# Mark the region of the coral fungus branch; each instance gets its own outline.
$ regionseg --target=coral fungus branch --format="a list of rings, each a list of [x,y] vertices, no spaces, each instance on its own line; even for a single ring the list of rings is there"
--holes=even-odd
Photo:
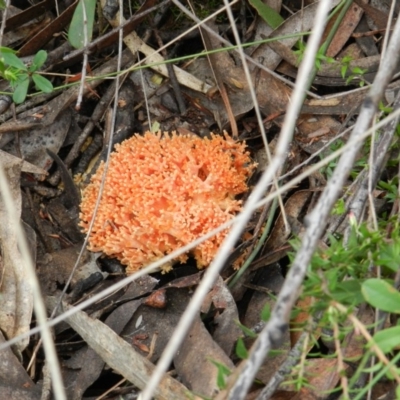
[[[225,133],[225,138],[214,135],[210,139],[204,139],[194,136],[182,136],[148,132],[143,135],[136,135],[116,146],[116,150],[111,156],[104,191],[89,240],[89,250],[102,252],[118,259],[127,266],[127,272],[131,273],[156,260],[212,230],[233,217],[241,208],[241,201],[234,198],[247,190],[247,180],[255,166],[251,161],[243,143],[237,143]],[[104,168],[103,163],[92,178],[90,183],[84,191],[81,206],[81,226],[86,233],[93,215],[94,205],[97,197]],[[195,248],[191,253],[195,258],[200,269],[208,266],[226,235],[227,231],[222,231]],[[176,261],[185,262],[188,255],[181,255]]]

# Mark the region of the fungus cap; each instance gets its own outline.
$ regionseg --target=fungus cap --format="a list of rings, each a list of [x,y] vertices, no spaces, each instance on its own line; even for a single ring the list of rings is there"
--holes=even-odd
[[[127,272],[131,273],[202,236],[229,220],[241,209],[241,201],[234,198],[248,189],[246,181],[255,167],[245,149],[245,144],[236,142],[225,133],[225,137],[214,135],[209,139],[204,139],[194,136],[184,136],[147,132],[143,135],[136,135],[117,145],[109,160],[109,166],[100,204],[89,240],[89,250],[102,252],[118,259],[127,266]],[[91,221],[104,170],[104,163],[102,163],[83,192],[80,217],[82,230],[87,232]],[[209,265],[228,231],[224,230],[204,242],[191,251],[200,269]],[[186,254],[177,257],[176,261],[184,262],[188,259]]]

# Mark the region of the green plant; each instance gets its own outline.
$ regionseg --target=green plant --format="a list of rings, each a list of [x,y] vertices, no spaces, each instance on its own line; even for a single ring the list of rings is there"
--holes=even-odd
[[[10,85],[13,90],[13,101],[18,104],[23,102],[26,98],[31,80],[33,81],[37,89],[48,94],[53,91],[53,85],[49,80],[38,73],[38,71],[44,64],[47,58],[47,52],[41,49],[34,57],[31,65],[29,66],[25,65],[19,57],[18,58],[15,51],[6,47],[0,47],[0,76],[9,81]]]
[[[392,203],[399,197],[398,188],[398,178],[397,176],[387,182],[383,181],[379,181],[378,185],[378,189],[379,188],[383,190],[387,192],[386,193],[384,197],[386,199],[391,203]]]
[[[349,394],[359,399],[377,380],[385,377],[390,380],[399,379],[400,371],[389,358],[391,353],[400,346],[400,326],[389,327],[377,333],[372,337],[368,332],[368,328],[355,318],[353,311],[365,302],[384,311],[400,314],[400,293],[394,288],[391,278],[400,268],[400,227],[398,221],[380,222],[379,229],[371,231],[366,224],[357,225],[350,215],[351,232],[346,243],[331,236],[329,247],[316,252],[311,261],[303,286],[302,299],[313,298],[306,312],[311,316],[319,315],[318,324],[320,330],[327,329],[333,332],[332,340],[336,349],[334,355],[344,361],[348,361],[340,344],[355,330],[361,334],[365,342],[364,352],[360,354],[359,359],[352,359],[351,363],[358,362],[358,367],[349,380],[344,374],[340,379],[344,399]],[[287,381],[295,385],[297,389],[308,386],[303,371],[305,367],[304,356]],[[373,354],[377,357],[377,363],[373,366],[374,378],[365,388],[360,389],[356,388],[356,382],[361,373],[369,372],[368,362]],[[379,267],[381,278],[372,278],[374,272]],[[291,242],[294,248],[299,247],[299,241],[295,239]],[[293,316],[305,311],[294,309]],[[317,329],[309,333],[311,337]],[[304,325],[298,328],[305,329]]]
[[[321,47],[318,51],[315,58],[315,66],[317,70],[321,69],[323,63],[334,63],[335,61],[333,58],[325,55],[325,51],[324,47]],[[298,41],[296,45],[298,49],[293,52],[298,56],[298,63],[299,65],[304,56],[306,48],[306,44],[302,41]]]
[[[350,64],[353,59],[351,56],[348,55],[343,57],[340,61],[341,67],[341,77],[346,80],[345,81],[346,85],[350,84],[353,80],[358,79],[359,81],[359,86],[362,87],[364,86],[366,82],[363,77],[363,75],[369,70],[358,67],[355,67],[351,68],[349,76],[345,77],[348,73],[351,66]]]
[[[334,215],[342,215],[346,212],[346,208],[345,201],[341,198],[337,200],[332,210],[331,214]]]
[[[341,66],[341,76],[344,80],[345,79],[347,72],[350,66],[350,62],[354,59],[351,56],[347,55],[340,60]]]
[[[331,161],[319,171],[328,179],[332,176],[333,172],[337,165],[338,159],[338,158]],[[344,143],[343,141],[339,139],[334,142],[330,145],[330,151],[328,152],[332,153],[343,147]],[[319,156],[321,160],[323,160],[325,156],[325,154],[320,154]]]
[[[351,71],[351,75],[347,78],[346,83],[347,84],[356,79],[360,80],[359,81],[359,86],[362,87],[364,86],[366,82],[363,76],[368,71],[367,69],[363,69],[359,67],[353,67]]]
[[[214,360],[210,359],[211,362],[216,366],[218,371],[217,374],[217,385],[220,390],[226,388],[226,381],[227,377],[231,374],[231,370],[223,364]]]
[[[247,359],[248,357],[248,352],[242,338],[240,337],[237,342],[236,345],[236,349],[235,349],[237,357],[238,357],[241,359]]]

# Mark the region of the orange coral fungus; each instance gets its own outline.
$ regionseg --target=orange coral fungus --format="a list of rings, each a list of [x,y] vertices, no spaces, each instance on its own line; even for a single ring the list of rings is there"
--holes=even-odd
[[[228,136],[223,137],[213,135],[211,139],[203,139],[193,136],[182,136],[147,132],[144,136],[136,135],[116,146],[116,150],[111,156],[104,190],[92,232],[89,239],[89,249],[93,251],[102,251],[106,254],[117,258],[127,266],[127,272],[131,273],[209,232],[233,217],[241,209],[241,200],[235,200],[235,196],[247,190],[246,180],[254,168],[244,144],[237,143]],[[102,164],[83,193],[80,216],[81,221],[80,225],[86,233],[91,220],[104,169]],[[195,257],[199,269],[208,266],[226,235],[227,231],[223,231],[194,248],[191,253]],[[185,262],[187,255],[181,255],[176,261]]]

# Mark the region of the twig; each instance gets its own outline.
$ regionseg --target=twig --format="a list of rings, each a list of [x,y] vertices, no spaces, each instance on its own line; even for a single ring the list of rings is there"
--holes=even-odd
[[[7,14],[8,9],[9,11],[10,5],[10,0],[6,0],[5,3],[5,7],[2,13],[2,19],[0,29],[0,46],[2,46],[2,42],[4,34],[5,26],[6,26]]]

